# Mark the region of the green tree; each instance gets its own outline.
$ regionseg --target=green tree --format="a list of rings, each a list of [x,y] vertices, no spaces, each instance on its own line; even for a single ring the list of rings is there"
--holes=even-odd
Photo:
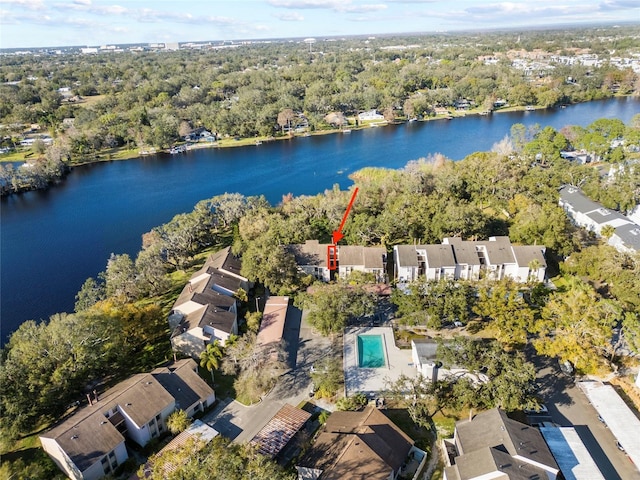
[[[301,293],[296,299],[296,306],[308,311],[308,322],[323,335],[341,333],[349,319],[368,316],[373,314],[375,305],[373,296],[365,291],[362,287],[357,286],[348,288],[338,284],[315,285],[312,292]]]
[[[614,327],[620,316],[620,310],[614,301],[604,299],[589,285],[576,278],[571,278],[566,292],[556,292],[551,294],[548,302],[542,310],[541,320],[536,323],[536,329],[539,333],[539,338],[534,341],[534,345],[539,353],[569,361],[580,371],[587,373],[596,372],[603,363],[604,355],[611,355],[611,341]]]
[[[223,356],[223,352],[219,340],[215,339],[213,343],[208,343],[205,350],[201,353],[200,358],[200,366],[207,369],[211,374],[212,384],[214,381],[214,377],[213,370],[220,368],[220,361]]]
[[[524,300],[523,296],[518,287],[510,278],[496,282],[492,282],[479,289],[479,299],[472,310],[488,322],[488,327],[498,341],[509,345],[522,344],[526,343],[527,333],[533,329],[534,321],[534,312]]]
[[[104,299],[106,295],[104,284],[97,282],[94,278],[90,277],[85,281],[80,290],[76,295],[75,311],[78,312],[85,310],[93,306],[99,301]]]
[[[315,387],[315,398],[332,398],[340,391],[344,381],[344,377],[342,365],[340,359],[333,357],[325,357],[314,364],[311,374],[311,378]]]
[[[167,417],[166,424],[169,431],[174,435],[176,435],[184,431],[191,425],[192,421],[187,415],[186,411],[179,409],[172,413]]]
[[[136,280],[137,273],[133,262],[128,254],[116,255],[112,253],[107,263],[106,269],[101,275],[105,284],[105,292],[108,297],[121,299],[125,301],[130,301],[138,298],[139,292],[138,286]]]

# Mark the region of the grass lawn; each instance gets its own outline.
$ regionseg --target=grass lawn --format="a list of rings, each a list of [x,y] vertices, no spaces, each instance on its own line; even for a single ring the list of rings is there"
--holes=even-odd
[[[416,442],[416,446],[430,454],[432,438],[432,434],[425,428],[419,426],[414,423],[406,409],[396,408],[389,408],[382,411],[388,418],[396,424],[399,428]]]

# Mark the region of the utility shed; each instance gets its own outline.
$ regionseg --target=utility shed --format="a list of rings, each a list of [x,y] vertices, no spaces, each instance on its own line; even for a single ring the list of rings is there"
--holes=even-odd
[[[565,480],[605,480],[588,450],[573,427],[542,427],[540,430],[560,469],[564,476]]]
[[[640,432],[640,421],[638,418],[617,393],[613,387],[596,381],[577,382],[579,387],[585,394],[590,402],[604,421],[616,439],[625,450],[626,453],[637,468],[640,466],[640,437],[637,432]]]

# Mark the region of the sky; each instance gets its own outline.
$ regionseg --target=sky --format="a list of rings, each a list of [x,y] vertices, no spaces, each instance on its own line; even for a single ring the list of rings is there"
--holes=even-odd
[[[485,29],[547,27],[571,24],[616,23],[640,22],[640,0],[514,0],[510,1],[458,0],[171,0],[0,0],[0,48],[25,48],[63,46],[95,46],[134,43],[192,42],[281,38],[317,38],[356,35],[456,31]]]

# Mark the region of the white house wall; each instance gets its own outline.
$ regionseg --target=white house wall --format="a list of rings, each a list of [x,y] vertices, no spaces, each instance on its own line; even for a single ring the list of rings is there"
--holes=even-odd
[[[83,472],[83,480],[97,480],[105,476],[104,469],[101,459],[100,459]],[[129,458],[126,449],[125,443],[123,440],[113,451],[117,460],[117,464],[114,470],[125,462]]]
[[[43,449],[54,461],[61,470],[70,478],[74,480],[82,480],[82,474],[72,462],[68,455],[64,452],[55,439],[51,439],[44,437],[40,437],[40,439]]]

